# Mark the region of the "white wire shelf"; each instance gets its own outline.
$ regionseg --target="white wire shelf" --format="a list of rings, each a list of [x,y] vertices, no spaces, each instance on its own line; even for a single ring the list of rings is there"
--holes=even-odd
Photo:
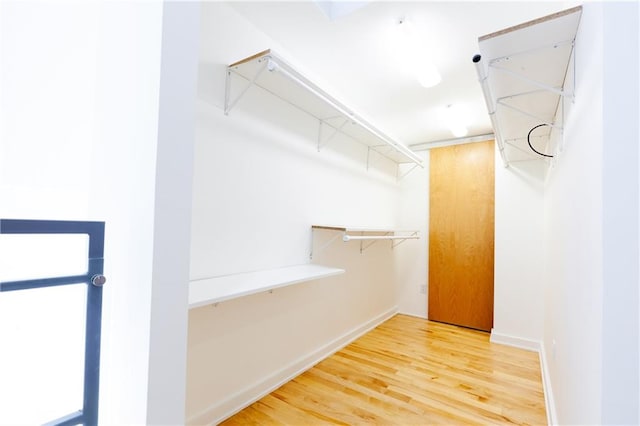
[[[416,239],[420,238],[418,230],[399,230],[380,228],[350,227],[344,226],[320,225],[312,225],[312,234],[317,230],[333,231],[337,232],[335,236],[327,241],[315,251],[317,252],[321,251],[335,241],[341,235],[344,242],[355,241],[360,241],[360,252],[362,253],[368,248],[377,242],[383,240],[391,241],[391,249],[395,247],[407,240]],[[310,257],[313,259],[314,251],[312,246]]]
[[[313,264],[305,264],[281,268],[200,279],[190,281],[189,288],[189,309],[221,302],[283,287],[341,274],[346,270]]]
[[[295,69],[273,51],[267,50],[227,66],[227,76],[225,98],[225,114],[229,113],[251,87],[258,87],[306,112],[319,121],[318,146],[319,150],[331,141],[338,133],[367,146],[369,151],[373,151],[397,164],[410,163],[424,168],[422,158],[406,146],[388,136],[325,91]]]
[[[494,130],[496,141],[505,166],[521,161],[548,160],[556,154],[556,140],[561,139],[566,101],[574,101],[573,86],[575,71],[572,58],[575,39],[583,7],[578,6],[484,36],[479,37],[479,54],[473,58]]]

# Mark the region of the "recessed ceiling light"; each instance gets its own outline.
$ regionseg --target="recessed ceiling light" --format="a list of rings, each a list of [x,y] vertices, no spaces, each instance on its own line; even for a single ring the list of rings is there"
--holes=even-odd
[[[428,88],[435,86],[441,82],[441,77],[435,65],[431,62],[425,61],[424,63],[418,64],[417,69],[416,67],[415,75],[418,81],[423,87]]]
[[[454,137],[464,137],[468,135],[468,128],[464,127],[465,126],[461,126],[459,127],[451,127],[450,129]]]
[[[455,137],[462,137],[467,136],[468,132],[467,124],[468,122],[468,115],[467,110],[459,105],[449,104],[441,110],[441,117],[443,122],[449,129]]]

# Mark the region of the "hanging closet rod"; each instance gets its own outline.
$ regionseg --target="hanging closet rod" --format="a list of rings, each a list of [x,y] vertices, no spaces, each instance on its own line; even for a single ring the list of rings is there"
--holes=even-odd
[[[287,89],[268,75],[281,75],[287,80],[303,89],[325,105],[346,119],[345,123],[357,124],[370,137],[390,147],[401,156],[402,160],[393,159],[390,154],[384,155],[397,163],[413,163],[419,166],[424,167],[422,158],[406,146],[383,133],[362,117],[356,114],[335,98],[311,81],[282,58],[269,49],[227,66],[227,79],[225,93],[225,114],[227,114],[242,96],[248,88],[255,85],[262,88],[321,120],[321,123],[329,125],[326,119],[313,115],[311,106],[317,105],[317,101],[310,103],[298,98],[298,90],[287,96]],[[230,77],[232,73],[240,76],[248,81],[248,85],[231,100],[231,81]],[[330,125],[347,136],[365,145],[372,146],[361,138],[359,138]],[[252,64],[261,64],[256,71]],[[269,72],[263,73],[264,69]]]
[[[400,236],[396,235],[376,236],[359,236],[343,235],[343,241],[347,242],[353,240],[382,240],[413,239],[419,239],[419,235]]]
[[[478,78],[482,88],[488,112],[492,125],[494,131],[495,139],[497,145],[505,168],[508,167],[509,163],[504,152],[504,142],[500,130],[498,121],[496,115],[496,109],[492,102],[493,97],[492,97],[488,82],[488,77],[483,62],[481,62],[482,57],[480,54],[476,54],[472,59],[477,71]]]
[[[268,56],[268,67],[269,71],[275,71],[283,74],[330,105],[354,123],[359,125],[397,151],[404,155],[420,167],[424,167],[420,157],[405,146],[387,137],[365,120],[346,108],[338,101],[326,92],[315,85],[281,58],[280,58],[271,51]]]

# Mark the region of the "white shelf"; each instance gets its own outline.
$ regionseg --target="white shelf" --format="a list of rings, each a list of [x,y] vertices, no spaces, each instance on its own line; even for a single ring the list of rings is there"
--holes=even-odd
[[[318,149],[328,143],[337,132],[367,146],[372,150],[396,163],[412,163],[423,168],[421,157],[402,144],[392,139],[330,95],[295,69],[273,51],[267,50],[227,66],[225,113],[229,113],[247,90],[254,86],[259,87],[315,117],[319,122]]]
[[[570,66],[575,39],[583,7],[579,6],[483,36],[478,38],[480,55],[476,55],[474,59],[501,155],[505,166],[521,161],[546,160],[550,158],[536,153],[529,147],[527,136],[535,126],[544,125],[531,132],[531,145],[542,154],[555,155],[555,148],[552,141],[562,133],[564,102],[573,100],[573,88],[566,85],[574,80],[574,68]]]
[[[189,281],[189,309],[220,302],[299,283],[332,276],[344,273],[344,269],[333,268],[312,264],[305,264],[275,269],[229,275]]]
[[[320,229],[337,231],[345,233],[347,235],[351,236],[355,233],[359,233],[359,236],[367,236],[364,234],[390,234],[386,236],[390,239],[393,237],[406,238],[419,238],[417,235],[418,231],[410,230],[398,230],[387,228],[352,227],[348,226],[322,225],[312,225],[312,229]],[[376,235],[371,235],[371,237],[376,237]]]
[[[391,247],[393,248],[405,241],[411,239],[420,239],[418,230],[399,230],[380,228],[350,227],[346,226],[322,225],[312,225],[312,235],[314,230],[336,231],[341,233],[330,239],[326,243],[320,247],[317,251],[321,251],[329,245],[338,237],[341,235],[344,242],[355,241],[360,241],[360,251],[361,253],[376,242],[382,240],[386,240],[391,241]],[[313,247],[310,256],[313,259]],[[366,245],[364,241],[371,241]]]

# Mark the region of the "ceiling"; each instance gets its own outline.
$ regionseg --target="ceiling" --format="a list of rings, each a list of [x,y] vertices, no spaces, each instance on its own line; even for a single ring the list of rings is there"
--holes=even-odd
[[[441,111],[449,105],[456,105],[463,110],[462,120],[469,130],[468,137],[493,132],[471,57],[478,51],[478,37],[574,6],[579,2],[381,2],[326,2],[320,5],[310,0],[292,2],[230,2],[231,7],[286,50],[287,54],[330,85],[336,95],[358,113],[390,136],[407,145],[453,139],[453,135],[444,122]],[[397,48],[391,35],[401,17],[409,20],[420,39],[421,51],[416,51],[415,55],[429,55],[443,77],[441,83],[431,88],[422,87],[410,70],[396,58]],[[327,10],[335,12],[332,20]]]

